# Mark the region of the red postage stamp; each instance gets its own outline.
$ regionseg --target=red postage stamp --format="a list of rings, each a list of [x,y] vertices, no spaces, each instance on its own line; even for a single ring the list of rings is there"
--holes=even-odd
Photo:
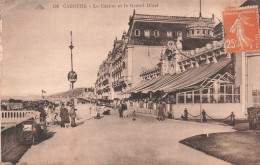
[[[224,29],[225,41],[225,48],[227,53],[249,51],[258,50],[260,46],[259,43],[259,33],[258,12],[258,8],[256,7],[249,7],[245,8],[240,8],[235,10],[225,11],[222,12],[223,18]]]

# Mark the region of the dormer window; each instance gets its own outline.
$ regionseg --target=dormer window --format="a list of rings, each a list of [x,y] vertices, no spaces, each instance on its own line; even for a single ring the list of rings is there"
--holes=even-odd
[[[157,37],[159,37],[159,31],[157,30],[154,31],[154,36]]]
[[[135,36],[140,36],[140,31],[141,30],[137,29],[135,31]]]
[[[167,37],[172,37],[172,31],[167,31]]]
[[[144,30],[144,36],[146,37],[150,37],[150,30]]]
[[[181,37],[180,38],[182,37],[182,32],[181,31],[177,31],[177,38]]]

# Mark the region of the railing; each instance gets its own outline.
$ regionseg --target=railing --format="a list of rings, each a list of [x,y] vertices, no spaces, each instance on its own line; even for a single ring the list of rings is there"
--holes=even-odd
[[[37,111],[24,111],[18,110],[20,111],[1,111],[2,114],[1,115],[2,119],[1,122],[6,122],[13,121],[25,118],[29,116],[30,115],[35,115],[35,112]]]

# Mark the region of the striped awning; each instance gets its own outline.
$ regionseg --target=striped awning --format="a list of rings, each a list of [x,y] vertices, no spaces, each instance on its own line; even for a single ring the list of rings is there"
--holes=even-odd
[[[145,93],[143,91],[146,89],[151,87],[162,81],[166,80],[170,77],[172,76],[168,74],[169,75],[165,75],[157,77],[158,79],[155,80],[157,81],[151,81],[149,82],[145,85],[144,85],[141,87],[133,91],[135,93],[140,92]]]
[[[158,77],[148,80],[142,82],[136,86],[127,91],[126,93],[137,93],[141,91],[142,91],[142,89],[150,86],[156,83],[160,80],[164,78],[166,76],[158,76]]]
[[[139,92],[146,93],[151,92],[161,91],[168,92],[173,92],[180,89],[183,89],[191,87],[205,80],[210,77],[211,77],[217,73],[225,67],[232,61],[230,60],[227,60],[216,63],[214,63],[201,66],[197,68],[192,68],[178,74],[160,76],[156,81],[150,82],[148,80],[146,84],[139,85],[142,87],[135,88],[135,89],[131,91],[135,93]]]
[[[231,60],[226,60],[221,62],[205,65],[207,66],[203,69],[194,73],[190,74],[184,78],[179,79],[176,81],[168,85],[161,89],[162,90],[166,92],[173,92],[177,90],[183,89],[194,85],[199,83],[214,75],[220,71],[224,68],[229,64],[230,64]]]

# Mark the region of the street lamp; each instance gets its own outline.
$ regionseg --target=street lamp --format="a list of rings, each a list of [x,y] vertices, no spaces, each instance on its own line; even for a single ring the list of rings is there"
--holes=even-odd
[[[72,97],[74,97],[74,93],[73,88],[74,90],[74,84],[77,80],[77,75],[75,71],[73,71],[73,55],[72,51],[74,47],[72,43],[72,31],[70,32],[71,38],[71,45],[69,47],[71,51],[71,70],[68,74],[68,81],[71,83],[70,88],[72,91]]]

